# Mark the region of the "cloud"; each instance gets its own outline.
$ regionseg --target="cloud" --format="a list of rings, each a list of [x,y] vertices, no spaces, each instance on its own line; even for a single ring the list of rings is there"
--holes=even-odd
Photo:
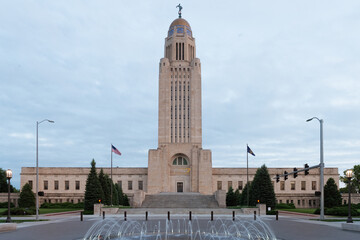
[[[14,138],[27,139],[35,139],[35,136],[33,134],[29,133],[11,133],[7,135]]]

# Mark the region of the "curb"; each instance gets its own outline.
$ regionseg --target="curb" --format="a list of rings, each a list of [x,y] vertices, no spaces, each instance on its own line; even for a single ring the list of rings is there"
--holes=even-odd
[[[0,232],[5,232],[12,231],[16,230],[17,226],[17,224],[15,223],[1,223],[0,226]]]

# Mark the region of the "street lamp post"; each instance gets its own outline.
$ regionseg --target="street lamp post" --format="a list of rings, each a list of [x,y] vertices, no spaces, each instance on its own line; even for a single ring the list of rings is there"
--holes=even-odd
[[[38,193],[39,189],[39,180],[38,182],[39,175],[38,158],[38,130],[39,124],[40,124],[45,121],[52,123],[54,123],[54,121],[46,119],[43,120],[39,122],[37,120],[36,131],[36,194],[36,220],[38,220],[39,216],[39,198]]]
[[[320,125],[320,190],[321,194],[320,201],[320,219],[323,220],[324,220],[324,163],[323,144],[323,119],[320,119],[316,117],[314,117],[312,118],[307,120],[307,122],[312,121],[310,120],[316,119],[319,121]]]
[[[348,185],[349,198],[348,201],[348,214],[347,223],[353,223],[353,222],[351,214],[351,180],[353,173],[352,169],[350,169],[346,171],[346,176],[349,182]]]
[[[8,223],[12,222],[11,221],[10,212],[10,180],[12,177],[12,172],[9,168],[7,171],[6,169],[6,177],[8,180],[8,215],[6,221]]]

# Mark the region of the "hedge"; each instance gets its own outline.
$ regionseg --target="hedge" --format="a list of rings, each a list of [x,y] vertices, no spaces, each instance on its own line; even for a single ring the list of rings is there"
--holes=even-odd
[[[342,207],[324,208],[324,211],[325,215],[342,216],[348,216],[348,206],[340,206]],[[351,209],[351,215],[354,216],[360,216],[360,214],[355,207],[352,206]],[[320,214],[320,210],[319,208],[314,211],[314,214]]]
[[[276,204],[276,209],[295,209],[295,205],[292,203],[288,204],[282,203],[278,203],[280,204]]]
[[[64,203],[43,203],[41,206],[41,208],[56,209],[83,209],[84,207],[84,203],[82,202],[74,204],[75,203],[66,202]]]

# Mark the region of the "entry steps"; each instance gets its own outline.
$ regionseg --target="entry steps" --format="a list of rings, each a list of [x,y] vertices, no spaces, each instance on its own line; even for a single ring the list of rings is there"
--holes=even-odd
[[[189,209],[194,208],[219,208],[218,202],[216,200],[214,195],[203,195],[199,193],[161,193],[157,194],[151,195],[146,195],[141,207],[142,208],[185,208]]]

